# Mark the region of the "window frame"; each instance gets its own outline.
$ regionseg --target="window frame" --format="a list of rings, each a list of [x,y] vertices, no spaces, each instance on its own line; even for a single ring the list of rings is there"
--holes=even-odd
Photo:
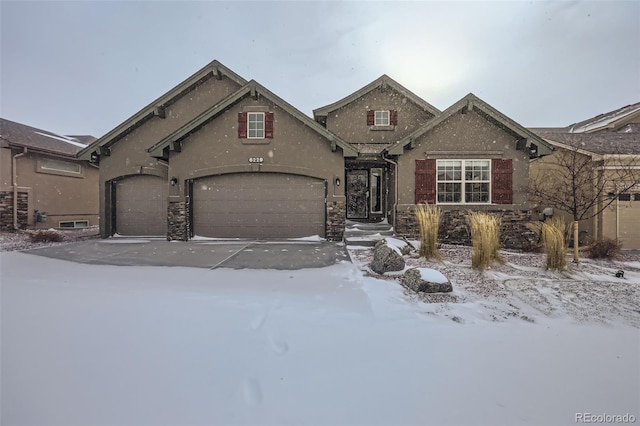
[[[256,111],[247,111],[247,139],[265,139],[265,113]],[[261,128],[256,128],[252,129],[251,123],[261,123]],[[259,116],[262,118],[259,120],[252,120],[252,116]],[[252,132],[256,133],[252,136]],[[261,132],[261,135],[258,133]]]
[[[391,126],[391,114],[390,110],[374,110],[374,127],[387,127]],[[386,117],[386,122],[384,121],[385,119]],[[379,116],[380,113],[380,118]]]
[[[84,170],[83,165],[78,162],[70,161],[66,159],[62,159],[42,156],[42,157],[37,158],[36,165],[36,171],[39,173],[47,174],[70,177],[79,178],[84,178]],[[55,162],[63,164],[72,165],[77,166],[77,171],[68,170],[63,168],[54,168],[51,162],[55,163]]]
[[[440,159],[436,160],[436,174],[435,178],[436,192],[436,204],[451,205],[492,205],[492,163],[491,159],[484,159]],[[467,197],[467,184],[482,184],[486,185],[487,201],[466,201]],[[440,184],[459,185],[459,192],[449,191],[453,194],[459,194],[459,201],[441,201],[441,194],[447,194],[447,192],[440,190]],[[478,171],[482,174],[486,173],[487,179],[472,179],[467,179],[467,169],[470,165],[473,169],[474,163],[486,162],[486,170],[481,169]],[[440,167],[445,163],[451,163],[453,175],[451,179],[440,179]],[[455,167],[455,163],[459,163],[459,172]],[[456,178],[458,171],[460,176]]]

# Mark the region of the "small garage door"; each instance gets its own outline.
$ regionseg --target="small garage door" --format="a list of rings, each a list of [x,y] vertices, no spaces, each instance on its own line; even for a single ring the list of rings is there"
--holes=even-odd
[[[633,201],[620,202],[619,209],[619,237],[623,245],[623,249],[640,249],[640,228],[639,224],[640,212],[640,200],[635,201],[633,193],[631,196]]]
[[[194,233],[198,236],[252,238],[286,238],[316,235],[325,236],[325,184],[323,180],[302,176],[271,173],[240,173],[203,178],[195,181],[193,187],[193,219]]]
[[[166,236],[167,230],[167,186],[165,180],[159,177],[146,175],[126,177],[116,183],[116,232],[121,235],[134,236]]]

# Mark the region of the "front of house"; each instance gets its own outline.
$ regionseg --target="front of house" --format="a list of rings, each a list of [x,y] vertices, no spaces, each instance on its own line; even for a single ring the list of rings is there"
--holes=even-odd
[[[436,203],[446,211],[443,233],[457,243],[469,238],[461,229],[464,213],[472,208],[500,212],[504,223],[523,224],[530,219],[532,207],[527,197],[529,159],[552,152],[549,144],[471,94],[442,112],[385,75],[350,95],[330,105],[315,110],[313,120],[253,80],[248,82],[215,60],[81,152],[79,156],[100,163],[101,233],[104,238],[113,235],[166,235],[168,239],[186,240],[197,236],[231,238],[285,238],[318,235],[329,240],[342,240],[346,221],[390,221],[399,234],[416,235],[413,207],[420,202]],[[516,246],[521,227],[516,226],[504,242]]]

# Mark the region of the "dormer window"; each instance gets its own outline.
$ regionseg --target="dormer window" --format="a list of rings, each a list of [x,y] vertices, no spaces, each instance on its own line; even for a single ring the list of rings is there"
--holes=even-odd
[[[375,116],[374,125],[377,126],[389,126],[390,124],[390,115],[388,110],[384,110],[382,111],[375,111]]]
[[[273,139],[274,135],[274,112],[251,112],[242,112],[238,114],[238,137],[241,139]],[[254,141],[251,143],[258,143],[258,141]]]
[[[264,113],[260,112],[255,113],[250,111],[248,114],[248,139],[259,139],[264,138]]]
[[[376,128],[381,129],[392,129],[392,127],[397,125],[398,118],[398,114],[396,110],[368,110],[367,113],[367,125],[374,129]]]

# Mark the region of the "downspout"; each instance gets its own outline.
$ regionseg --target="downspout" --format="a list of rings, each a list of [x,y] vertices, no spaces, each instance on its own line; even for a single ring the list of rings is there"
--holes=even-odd
[[[393,214],[392,225],[395,232],[396,226],[396,221],[398,198],[398,164],[394,161],[387,158],[383,152],[382,157],[384,161],[393,165],[394,167],[394,195]]]
[[[23,152],[17,154],[12,157],[12,165],[13,177],[12,175],[13,183],[13,226],[14,230],[19,230],[18,221],[18,199],[17,164],[17,158],[21,157],[27,153],[27,148],[23,146]]]

